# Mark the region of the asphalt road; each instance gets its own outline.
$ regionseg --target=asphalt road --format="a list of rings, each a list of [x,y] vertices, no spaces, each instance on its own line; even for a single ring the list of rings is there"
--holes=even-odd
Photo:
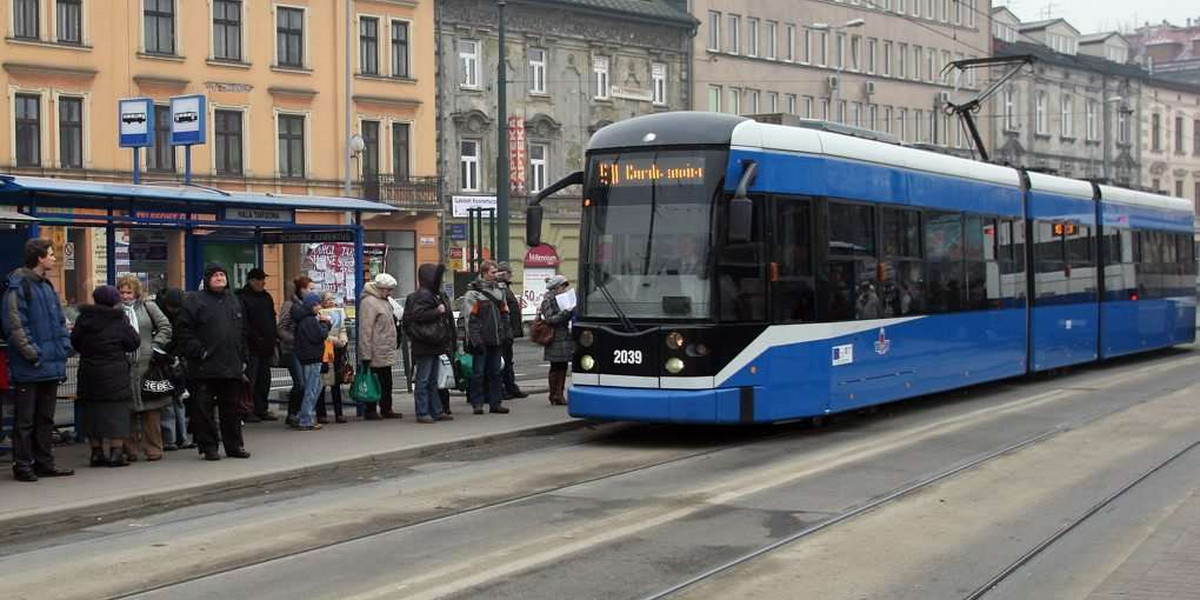
[[[234,499],[81,530],[7,549],[0,559],[0,589],[17,598],[356,598],[651,598],[722,566],[729,566],[676,591],[672,596],[695,598],[964,598],[1126,482],[1197,440],[1200,412],[1194,410],[1200,353],[1174,350],[1054,377],[1038,377],[930,397],[839,420],[818,430],[796,425],[746,430],[616,426],[525,451],[470,457],[437,457],[394,473],[295,490],[275,498]],[[991,593],[999,598],[1083,598],[1131,541],[1111,532],[1146,527],[1146,507],[1175,503],[1200,471],[1200,456],[1186,453],[1104,512],[1019,568]]]

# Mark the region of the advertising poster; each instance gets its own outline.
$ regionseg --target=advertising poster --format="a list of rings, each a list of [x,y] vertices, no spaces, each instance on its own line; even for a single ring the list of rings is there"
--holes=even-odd
[[[524,320],[533,320],[544,298],[546,291],[545,279],[556,275],[556,268],[542,268],[526,267],[524,271],[523,288],[519,299],[521,304],[522,316]]]
[[[355,260],[354,243],[317,243],[306,245],[302,268],[302,272],[312,279],[317,290],[331,292],[340,306],[344,306],[347,318],[354,318],[354,300],[358,294],[355,282]],[[384,259],[386,252],[386,244],[367,244],[364,248],[364,257],[367,263],[367,271],[364,275],[368,279],[385,270]]]

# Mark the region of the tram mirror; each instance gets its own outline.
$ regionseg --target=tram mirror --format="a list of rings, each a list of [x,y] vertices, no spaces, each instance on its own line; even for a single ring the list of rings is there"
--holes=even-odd
[[[753,205],[751,199],[744,197],[735,197],[730,200],[729,206],[728,243],[745,243],[752,240],[753,217]]]
[[[527,206],[526,213],[526,242],[529,247],[534,247],[541,243],[541,234],[543,215],[543,207],[539,205]]]

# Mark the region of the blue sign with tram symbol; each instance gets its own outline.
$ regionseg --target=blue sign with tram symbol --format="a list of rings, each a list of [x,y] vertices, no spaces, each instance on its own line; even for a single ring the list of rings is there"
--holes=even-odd
[[[170,100],[171,123],[170,132],[170,142],[171,146],[186,145],[202,145],[206,143],[206,97],[202,95],[173,96]]]
[[[119,140],[119,147],[136,148],[153,146],[154,118],[153,100],[149,98],[132,98],[130,99],[121,99],[118,104]]]

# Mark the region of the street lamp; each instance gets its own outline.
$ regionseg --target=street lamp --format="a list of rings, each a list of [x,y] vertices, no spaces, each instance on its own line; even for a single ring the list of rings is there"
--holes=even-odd
[[[498,49],[497,86],[497,151],[496,155],[497,235],[496,246],[493,250],[498,260],[503,261],[509,260],[509,189],[510,181],[508,147],[507,80],[506,20],[505,11],[508,0],[497,0],[498,16]]]
[[[815,23],[810,26],[811,29],[820,31],[833,32],[856,28],[864,26],[866,22],[864,18],[857,18],[848,21],[841,25],[831,25],[827,23]],[[841,76],[846,58],[844,49],[843,47],[837,63],[836,68],[837,85],[833,87],[832,102],[834,112],[836,117],[840,106],[840,90],[842,85]],[[843,113],[840,120],[844,120],[845,116]]]

